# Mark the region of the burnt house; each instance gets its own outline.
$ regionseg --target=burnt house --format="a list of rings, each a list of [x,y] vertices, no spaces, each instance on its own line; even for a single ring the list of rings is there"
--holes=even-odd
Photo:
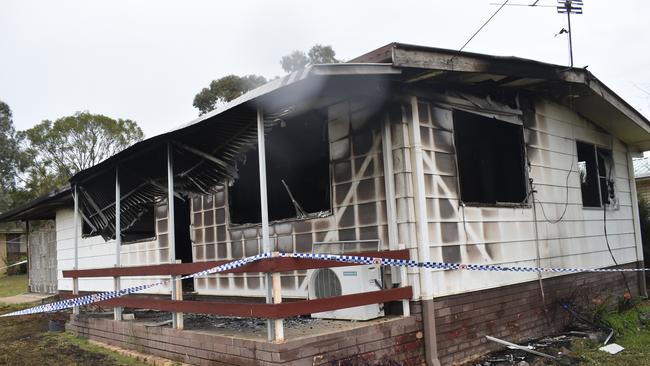
[[[567,268],[642,267],[643,261],[632,157],[650,147],[650,122],[586,69],[571,68],[512,57],[502,57],[393,43],[342,64],[312,66],[262,86],[176,130],[144,140],[70,179],[77,209],[65,207],[56,212],[59,291],[111,291],[117,283],[114,278],[66,278],[61,271],[113,267],[156,266],[166,263],[193,263],[237,259],[268,251],[337,253],[405,250],[417,261]],[[411,286],[413,296],[405,302],[385,305],[384,312],[408,323],[343,335],[352,344],[360,345],[364,336],[386,331],[393,336],[379,337],[362,352],[340,344],[326,349],[289,341],[269,361],[254,353],[235,355],[226,350],[192,356],[196,362],[278,364],[286,362],[305,364],[360,355],[402,354],[434,364],[461,363],[497,347],[484,339],[485,334],[517,341],[558,331],[568,319],[556,303],[561,299],[581,304],[598,295],[645,294],[645,277],[629,273],[574,274],[453,271],[394,267],[384,269],[378,287]],[[183,285],[200,297],[266,297],[271,280],[263,273],[229,273],[199,277]],[[310,297],[311,271],[295,270],[280,273],[279,285],[284,299],[302,299]],[[83,335],[99,323],[73,320],[69,328]],[[121,287],[164,277],[121,277]],[[149,294],[170,294],[169,286],[148,290]]]

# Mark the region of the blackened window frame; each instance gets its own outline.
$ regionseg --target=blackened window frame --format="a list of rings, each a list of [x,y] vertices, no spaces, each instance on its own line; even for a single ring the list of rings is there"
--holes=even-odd
[[[615,188],[610,186],[610,178],[614,179],[615,164],[613,158],[613,149],[589,142],[576,139],[576,159],[578,163],[578,171],[581,194],[582,209],[603,209],[603,207],[615,207],[616,192]],[[580,170],[580,154],[583,149],[583,158],[590,159],[593,165],[591,168],[587,165],[586,172],[588,180],[591,176],[591,180],[596,182],[597,191],[592,188],[588,191],[585,189],[585,185],[582,181]],[[602,156],[601,152],[606,152],[608,155],[610,169],[608,178],[607,174],[605,160]],[[610,198],[610,188],[612,188],[614,196]],[[596,197],[598,200],[598,205],[592,202]],[[587,152],[591,157],[584,157]],[[603,190],[603,180],[606,186]]]
[[[150,242],[158,240],[158,232],[157,228],[158,220],[156,217],[156,209],[160,202],[158,202],[153,204],[144,211],[142,215],[137,221],[151,219],[153,230],[153,235],[143,235],[137,238],[131,238],[127,237],[132,229],[132,227],[122,232],[122,240],[121,242],[122,246],[146,242]],[[86,239],[101,236],[101,232],[94,232],[87,221],[81,216],[81,238]],[[111,240],[115,240],[115,235],[111,235]]]
[[[329,125],[326,112],[328,108],[321,108],[290,117],[274,126],[265,136],[267,179],[267,197],[271,199],[272,186],[269,182],[270,174],[269,170],[273,167],[269,149],[273,147],[273,136],[269,136],[277,129],[285,128],[291,124],[298,123],[308,114],[311,118],[320,115],[320,133],[323,146],[323,171],[322,175],[327,177],[324,186],[327,191],[327,204],[320,210],[310,210],[298,196],[295,185],[287,181],[289,189],[306,212],[306,217],[298,217],[294,216],[281,218],[274,218],[271,209],[271,201],[268,202],[269,208],[269,223],[311,220],[318,217],[330,216],[334,213],[333,184],[329,135]],[[255,192],[251,191],[251,195],[257,202],[253,202],[253,206],[259,206],[253,211],[261,215],[259,191],[259,183],[258,148],[256,143],[245,155],[245,161],[239,164],[251,164],[245,172],[239,170],[239,178],[227,184],[226,195],[227,217],[228,229],[254,226],[261,226],[261,217],[257,220],[251,220],[247,222],[237,222],[238,213],[233,214],[233,189],[239,179],[243,178],[251,181],[256,180],[252,184]],[[283,186],[280,192],[275,192],[282,196],[285,201],[290,202],[288,194]]]
[[[525,139],[524,128],[523,123],[515,123],[493,117],[491,118],[479,113],[469,111],[460,109],[452,109],[454,147],[456,164],[458,192],[459,201],[462,205],[472,207],[531,207],[529,199],[529,187],[528,183],[529,177]],[[517,128],[518,152],[520,159],[518,168],[521,172],[521,180],[518,184],[521,191],[521,201],[499,201],[495,199],[494,202],[483,202],[474,200],[470,200],[463,198],[463,178],[461,177],[463,166],[463,158],[458,146],[464,143],[459,139],[458,124],[462,123],[457,116],[463,114],[481,119],[486,123],[498,123],[501,127]]]

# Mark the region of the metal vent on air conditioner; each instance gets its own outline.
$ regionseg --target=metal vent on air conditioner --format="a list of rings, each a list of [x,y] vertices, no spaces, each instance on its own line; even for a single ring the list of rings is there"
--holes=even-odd
[[[319,269],[313,274],[314,278],[313,277],[314,294],[316,298],[324,298],[343,295],[342,294],[341,284],[335,272],[329,269]]]

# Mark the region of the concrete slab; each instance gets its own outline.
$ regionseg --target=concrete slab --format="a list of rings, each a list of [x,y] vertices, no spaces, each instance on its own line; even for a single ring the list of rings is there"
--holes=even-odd
[[[31,303],[36,302],[41,302],[45,299],[56,295],[49,294],[27,293],[6,297],[0,297],[0,303],[11,304]]]

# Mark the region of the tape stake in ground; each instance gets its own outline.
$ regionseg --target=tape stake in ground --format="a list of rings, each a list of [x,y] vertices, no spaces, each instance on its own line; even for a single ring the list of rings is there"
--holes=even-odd
[[[467,264],[440,262],[418,262],[413,260],[399,259],[391,259],[372,257],[328,254],[306,253],[273,253],[267,252],[229,262],[209,269],[184,276],[180,279],[185,279],[204,276],[237,268],[261,260],[270,258],[274,256],[320,260],[336,261],[345,263],[356,264],[391,266],[416,267],[445,270],[458,270],[504,272],[538,272],[561,273],[578,273],[637,272],[650,271],[650,268],[634,268],[628,269],[608,268],[600,269],[529,267],[491,265],[479,264]],[[154,283],[130,287],[123,290],[98,293],[38,306],[2,315],[0,317],[5,317],[57,311],[80,306],[87,305],[139,292],[169,283],[170,279]]]

